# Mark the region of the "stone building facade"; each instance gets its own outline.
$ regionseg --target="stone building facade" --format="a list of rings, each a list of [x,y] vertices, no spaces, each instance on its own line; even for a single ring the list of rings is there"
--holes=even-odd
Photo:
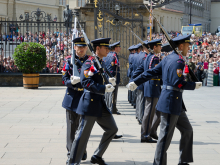
[[[59,22],[63,20],[63,11],[67,3],[68,4],[69,4],[69,0],[47,0],[49,1],[41,0],[17,0],[0,0],[0,20],[1,18],[3,19],[14,20],[14,22],[17,18],[19,21],[19,16],[22,14],[29,13],[29,15],[32,11],[36,11],[39,7],[41,10],[46,12],[46,14],[51,14],[51,16],[52,18],[56,16],[57,16]]]
[[[218,26],[220,26],[220,0],[212,0],[211,3],[211,10],[212,8],[211,13],[211,33],[215,33],[217,30]]]

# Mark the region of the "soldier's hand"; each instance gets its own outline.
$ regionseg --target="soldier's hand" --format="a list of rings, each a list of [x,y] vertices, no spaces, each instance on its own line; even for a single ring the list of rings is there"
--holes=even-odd
[[[129,89],[128,90],[134,91],[138,86],[134,83],[134,82],[131,82],[125,86]]]
[[[116,86],[116,80],[113,76],[113,78],[109,78],[109,82],[114,86]]]
[[[115,88],[112,86],[114,85],[108,84],[106,85],[105,86],[105,92],[113,92]]]
[[[71,84],[74,85],[80,82],[80,77],[76,76],[71,76]]]
[[[198,88],[202,87],[202,82],[195,82],[196,84],[195,89],[200,89]]]

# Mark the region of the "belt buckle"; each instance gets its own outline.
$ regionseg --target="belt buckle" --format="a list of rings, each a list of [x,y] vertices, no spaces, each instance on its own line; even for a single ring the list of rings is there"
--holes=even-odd
[[[83,91],[85,89],[81,88],[78,88],[78,91]]]

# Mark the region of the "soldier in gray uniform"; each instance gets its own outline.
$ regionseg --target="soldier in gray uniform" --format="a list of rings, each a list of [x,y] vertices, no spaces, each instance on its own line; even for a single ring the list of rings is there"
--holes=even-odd
[[[153,121],[154,115],[155,117],[154,121],[157,125],[158,121],[160,120],[160,116],[156,115],[156,108],[155,108],[159,97],[161,88],[160,85],[160,79],[161,78],[157,77],[153,79],[152,79],[144,84],[144,88],[145,106],[144,113],[141,130],[141,142],[154,143],[158,142],[154,140],[153,140],[151,136],[150,137],[152,127],[157,130],[157,127],[153,127],[152,123]],[[146,58],[133,74],[133,79],[134,79],[145,71],[149,69],[154,68],[159,63],[159,59],[157,55],[157,54],[161,52],[161,39],[157,39],[149,42],[147,44],[150,48],[152,50]],[[155,132],[157,131],[152,131]]]
[[[157,104],[157,110],[161,112],[161,122],[159,138],[157,144],[154,161],[153,165],[167,165],[167,151],[171,142],[175,127],[180,131],[181,135],[179,151],[180,154],[179,163],[178,165],[190,165],[187,163],[193,162],[192,148],[193,144],[193,130],[191,125],[185,112],[186,109],[183,102],[182,97],[183,90],[191,90],[198,89],[202,86],[202,82],[188,82],[184,81],[183,71],[185,66],[185,61],[183,57],[185,57],[189,49],[190,39],[190,35],[186,35],[184,36],[179,36],[173,39],[174,43],[177,45],[178,49],[182,54],[182,56],[174,52],[165,57],[157,66],[152,69],[147,70],[136,78],[135,77],[134,82],[132,82],[127,85],[128,89],[133,90],[137,88],[137,86],[158,76],[162,76],[163,82],[163,88],[159,100]]]
[[[84,92],[79,102],[76,113],[80,115],[80,123],[75,136],[75,139],[72,145],[70,157],[69,165],[79,165],[84,152],[93,127],[96,121],[104,131],[102,138],[99,145],[91,159],[91,163],[96,164],[103,165],[107,165],[102,157],[118,130],[117,126],[113,117],[110,111],[107,107],[105,102],[104,97],[105,92],[112,92],[114,89],[113,85],[109,84],[105,84],[105,82],[101,74],[102,70],[99,70],[98,64],[94,57],[91,57],[87,60],[86,60],[82,67],[80,77],[80,81],[84,90]],[[101,66],[107,71],[105,64],[102,59],[102,58],[107,56],[110,38],[102,38],[91,41],[93,44],[94,50],[96,53],[98,59]],[[116,83],[111,80],[115,78],[109,78],[109,82]]]

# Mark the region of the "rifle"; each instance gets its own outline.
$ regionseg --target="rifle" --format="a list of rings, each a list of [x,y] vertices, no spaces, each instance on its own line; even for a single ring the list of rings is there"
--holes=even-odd
[[[171,47],[174,51],[175,53],[182,56],[183,57],[181,53],[179,51],[172,39],[170,37],[165,29],[159,22],[153,14],[148,8],[145,3],[146,10],[147,9],[152,16],[160,27],[160,28],[163,32]],[[198,78],[197,78],[191,69],[189,67],[189,75],[190,75],[193,82],[199,82]],[[188,65],[187,61],[186,64]]]
[[[149,52],[153,53],[153,50],[146,46],[143,40],[135,33],[133,31],[131,27],[130,27],[126,25],[130,23],[126,22],[124,25],[122,24],[124,26],[130,29],[131,33],[137,38],[142,45],[143,46],[148,49]]]
[[[76,65],[75,62],[75,57],[76,53],[74,47],[75,45],[73,41],[78,35],[77,34],[76,23],[77,25],[77,12],[74,13],[75,18],[74,23],[74,29],[71,31],[73,32],[72,35],[72,49],[71,64],[73,65],[72,76],[78,76],[79,77],[80,76]]]
[[[104,70],[101,65],[95,53],[94,52],[94,51],[88,38],[86,34],[81,26],[81,25],[78,20],[78,23],[80,27],[82,33],[84,37],[86,43],[89,49],[92,54],[93,57],[95,57],[95,61],[97,62],[98,66],[98,70],[100,71],[101,75],[103,78],[106,84],[110,84],[109,81],[104,72]]]

